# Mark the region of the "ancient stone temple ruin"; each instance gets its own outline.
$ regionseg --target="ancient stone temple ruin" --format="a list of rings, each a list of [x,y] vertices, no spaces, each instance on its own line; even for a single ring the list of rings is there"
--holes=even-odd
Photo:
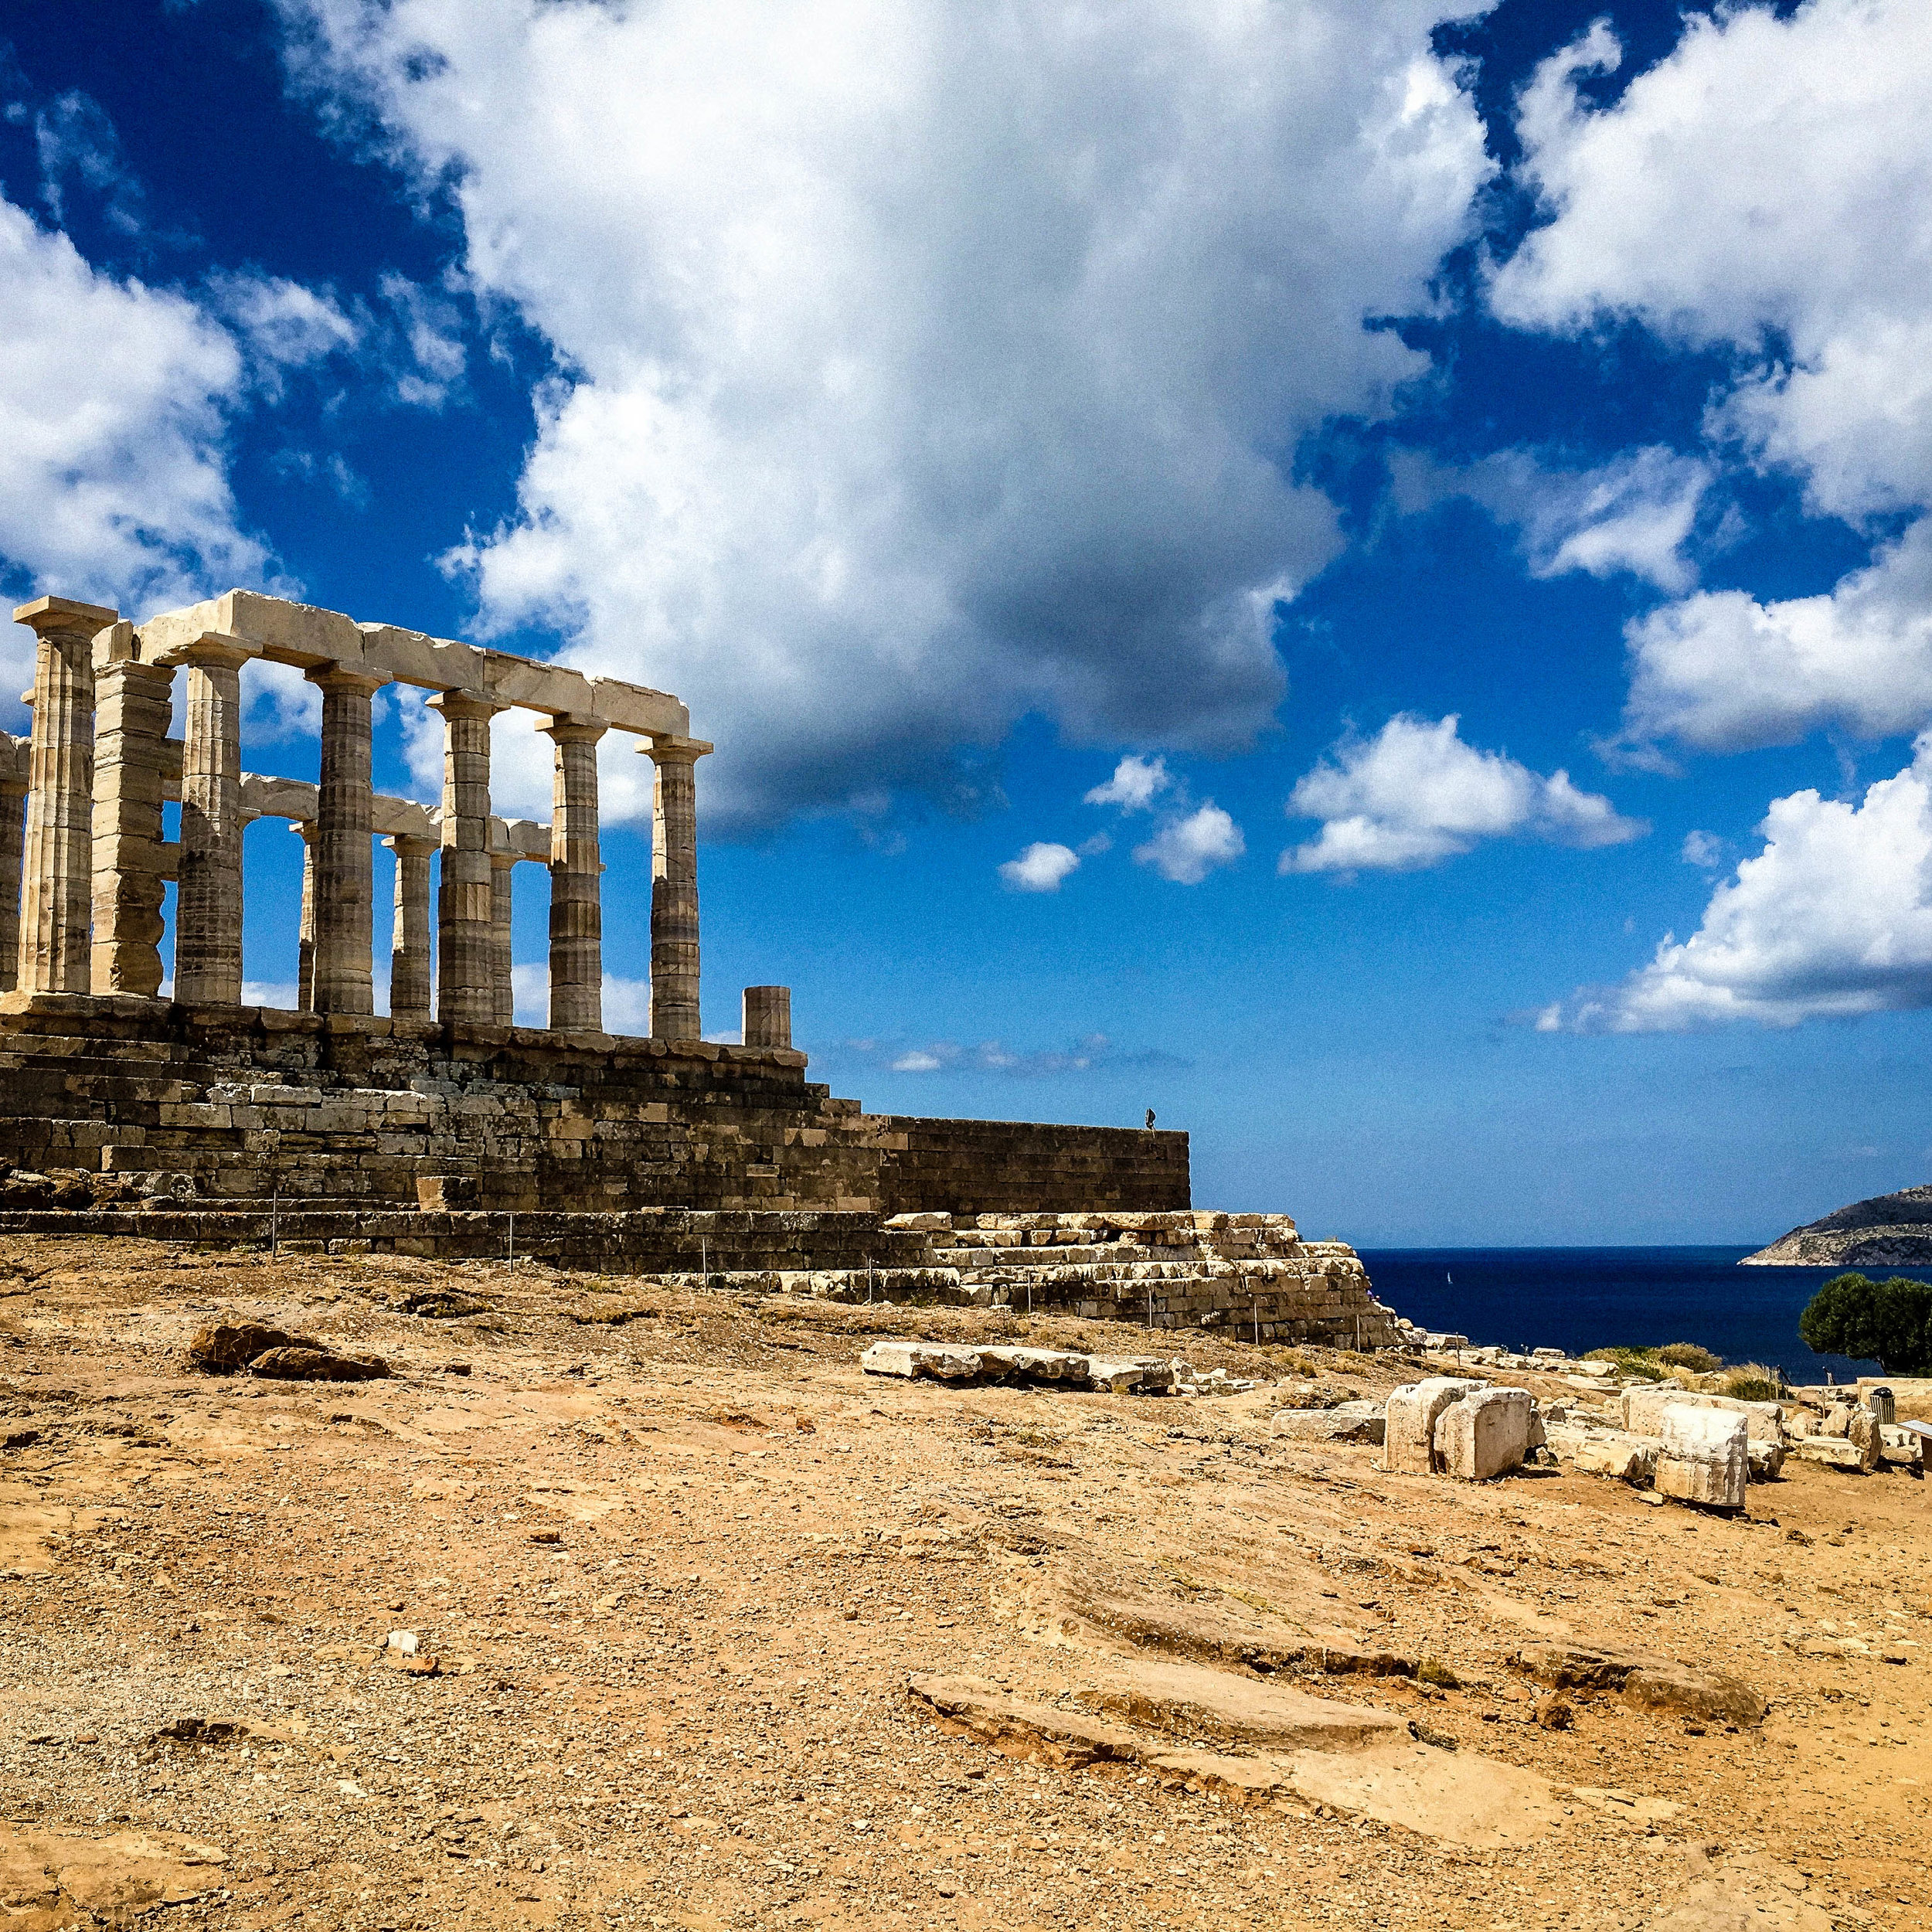
[[[37,638],[30,736],[0,751],[0,1225],[82,1216],[89,1226],[219,1240],[283,1239],[451,1253],[495,1252],[518,1216],[526,1247],[588,1266],[813,1277],[862,1268],[873,1293],[883,1270],[929,1292],[993,1297],[1011,1289],[1175,1324],[1237,1315],[1258,1334],[1379,1333],[1386,1320],[1348,1249],[1301,1241],[1286,1219],[1192,1211],[1184,1133],[872,1115],[806,1079],[784,986],[744,988],[741,1045],[702,1039],[695,764],[709,750],[675,696],[638,685],[240,590],[134,624],[111,609],[43,596],[14,614]],[[654,767],[648,1037],[604,1032],[597,748],[614,731]],[[292,825],[304,855],[296,1010],[243,1004],[243,836],[261,821]],[[321,754],[315,782],[243,770],[240,675],[251,659],[295,668],[321,694]],[[426,689],[444,730],[444,788],[435,808],[372,789],[372,700],[389,684]],[[512,707],[529,713],[553,745],[553,814],[547,826],[492,813],[491,721]],[[550,888],[547,1026],[513,1024],[509,923],[518,865],[545,865]],[[374,842],[395,855],[389,1012],[374,1011]],[[172,985],[162,955],[164,890],[175,883]],[[179,801],[179,838],[165,836],[165,809]]]

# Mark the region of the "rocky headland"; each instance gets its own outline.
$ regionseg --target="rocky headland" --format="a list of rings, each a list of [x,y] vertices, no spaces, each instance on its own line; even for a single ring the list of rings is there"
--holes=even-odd
[[[1740,1265],[1855,1267],[1932,1267],[1932,1185],[1921,1185],[1856,1202],[1790,1231],[1766,1247],[1744,1258]]]

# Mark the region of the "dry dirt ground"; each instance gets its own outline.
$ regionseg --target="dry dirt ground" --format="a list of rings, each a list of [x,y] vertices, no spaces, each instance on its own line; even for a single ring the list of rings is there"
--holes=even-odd
[[[866,1341],[885,1333],[1132,1349],[1134,1331],[956,1310],[866,1309],[389,1259],[198,1253],[150,1243],[15,1239],[0,1265],[0,1932],[155,1918],[159,1927],[1419,1927],[1716,1928],[1932,1926],[1927,1485],[1796,1465],[1730,1522],[1550,1469],[1479,1486],[1382,1473],[1372,1447],[1289,1443],[1270,1433],[1272,1392],[1209,1400],[878,1381],[856,1366]],[[1737,1727],[1577,1693],[1570,1729],[1544,1728],[1518,1650],[1549,1636],[1615,1642],[1736,1672],[1770,1700],[1764,1723]],[[1391,1713],[1396,1742],[1295,1756],[1293,1781],[1241,1789],[1226,1715],[1146,1689],[1178,1655],[1240,1699],[1306,1693],[1313,1737]],[[204,1321],[246,1316],[386,1356],[393,1380],[292,1386],[192,1371],[184,1345]],[[907,1688],[931,1675],[1134,1732],[1146,1747],[1094,1763],[1016,1726],[996,1749]],[[1253,1349],[1201,1338],[1189,1359],[1371,1396],[1418,1372],[1400,1361]],[[1420,1660],[1440,1682],[1321,1671],[1321,1644]]]

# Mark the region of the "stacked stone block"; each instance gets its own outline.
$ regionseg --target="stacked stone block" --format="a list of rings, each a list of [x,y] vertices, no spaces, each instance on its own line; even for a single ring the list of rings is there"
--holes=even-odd
[[[192,1008],[134,999],[61,998],[0,995],[0,1075],[10,1101],[0,1118],[0,1162],[27,1170],[77,1168],[127,1178],[148,1196],[226,1203],[267,1199],[413,1206],[420,1181],[446,1175],[470,1179],[477,1206],[492,1211],[603,1210],[673,1206],[709,1209],[891,1211],[890,1165],[922,1122],[869,1114],[805,1079],[805,1056],[791,1051],[250,1008]],[[1067,1208],[1089,1201],[1096,1162],[1075,1129],[1008,1127],[995,1139],[968,1136],[951,1165],[957,1184],[979,1196],[1058,1186]],[[1145,1185],[1186,1197],[1187,1137],[1134,1135],[1155,1151],[1114,1190]],[[1151,1182],[1137,1177],[1155,1158],[1165,1164]]]
[[[1239,1338],[1380,1349],[1395,1343],[1395,1316],[1374,1300],[1359,1257],[1342,1243],[1303,1240],[1289,1216],[1196,1210],[1114,1211],[954,1216],[930,1212],[900,1215],[888,1224],[927,1233],[936,1264],[957,1270],[967,1283],[992,1288],[995,1301],[1019,1308],[1138,1323],[1159,1332],[1214,1328]],[[1165,1136],[1139,1131],[1127,1138],[1158,1147]]]

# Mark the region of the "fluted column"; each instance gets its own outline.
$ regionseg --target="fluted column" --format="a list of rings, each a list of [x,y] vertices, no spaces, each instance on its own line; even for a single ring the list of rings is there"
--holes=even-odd
[[[25,818],[18,985],[22,992],[85,992],[89,990],[94,704],[93,638],[117,618],[114,610],[44,596],[15,609],[15,621],[34,629],[38,640],[32,700],[29,793]]]
[[[315,1012],[315,827],[312,822],[297,820],[291,826],[303,841],[303,876],[298,930],[298,1011]]]
[[[430,859],[437,845],[429,839],[396,835],[383,841],[396,855],[396,880],[393,911],[389,1009],[393,1018],[427,1021],[431,1015]]]
[[[513,959],[512,955],[513,879],[517,855],[506,852],[492,853],[492,935],[491,984],[492,996],[492,1023],[505,1027],[514,1024]]]
[[[185,1004],[239,1004],[242,978],[242,824],[240,797],[240,671],[249,655],[242,646],[206,637],[183,653],[188,667],[182,790],[181,846],[177,904],[174,995]]]
[[[317,825],[314,841],[315,1011],[365,1015],[373,1012],[372,959],[372,696],[388,679],[337,665],[308,674],[324,694]]]
[[[157,997],[164,975],[160,945],[165,930],[162,913],[165,883],[174,870],[174,852],[164,839],[164,791],[173,672],[136,660],[132,626],[121,623],[103,630],[96,641],[96,733],[92,821],[92,920],[90,987],[94,994]]]
[[[702,1037],[699,995],[699,924],[696,861],[695,764],[713,747],[702,741],[659,736],[642,748],[655,764],[651,933],[651,1037],[665,1040],[695,1040]]]
[[[546,728],[555,746],[551,848],[549,971],[549,1026],[567,1032],[601,1031],[601,911],[597,744],[607,727],[558,718]]]
[[[445,781],[443,797],[438,903],[437,1017],[445,1022],[492,1025],[495,1011],[493,883],[489,845],[490,720],[504,706],[478,694],[450,690],[428,701],[445,723]]]
[[[0,736],[0,992],[13,991],[18,984],[21,879],[31,741]]]

